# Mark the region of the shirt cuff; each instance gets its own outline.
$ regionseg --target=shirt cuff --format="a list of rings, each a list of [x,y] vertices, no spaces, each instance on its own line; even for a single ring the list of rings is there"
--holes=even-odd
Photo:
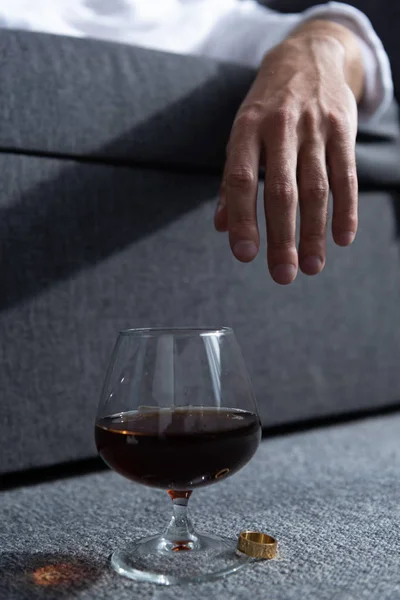
[[[359,106],[359,120],[360,124],[375,122],[387,111],[393,100],[394,95],[392,75],[389,59],[381,41],[375,31],[370,20],[359,10],[351,6],[337,2],[331,2],[306,10],[303,14],[303,22],[312,19],[328,19],[345,26],[358,36],[364,62],[365,72],[364,94]]]

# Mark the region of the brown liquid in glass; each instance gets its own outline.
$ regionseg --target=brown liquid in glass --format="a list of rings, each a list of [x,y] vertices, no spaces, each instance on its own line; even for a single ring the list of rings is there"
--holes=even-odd
[[[180,490],[189,490],[216,482],[236,472],[246,464],[254,454],[259,444],[261,433],[260,423],[257,415],[247,411],[231,409],[195,408],[178,408],[128,412],[99,419],[96,425],[95,436],[98,452],[106,463],[117,472],[132,480],[146,485],[165,489]]]

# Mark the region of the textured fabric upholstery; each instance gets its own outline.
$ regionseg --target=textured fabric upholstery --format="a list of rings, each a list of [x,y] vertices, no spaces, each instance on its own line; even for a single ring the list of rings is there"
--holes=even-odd
[[[93,456],[92,430],[96,407],[109,355],[119,329],[134,326],[228,324],[235,328],[247,362],[265,426],[377,407],[397,402],[400,396],[400,373],[398,368],[399,328],[393,325],[398,319],[398,291],[400,284],[398,246],[394,234],[393,207],[389,194],[369,193],[361,196],[360,233],[356,244],[346,252],[329,244],[327,269],[317,280],[300,276],[292,288],[278,288],[268,276],[263,251],[253,265],[240,265],[231,257],[225,236],[214,233],[211,222],[219,179],[163,172],[0,154],[2,185],[8,192],[0,196],[0,269],[2,276],[0,331],[2,358],[0,365],[0,388],[2,403],[0,471],[10,471]]]
[[[58,154],[95,160],[211,170],[222,170],[226,144],[234,116],[255,75],[253,71],[237,66],[194,57],[162,53],[134,47],[85,39],[67,38],[29,32],[17,32],[0,29],[0,64],[2,83],[0,91],[0,150]],[[358,165],[361,184],[387,185],[400,184],[400,174],[393,156],[400,156],[400,137],[397,118],[390,114],[384,121],[363,136],[361,143],[369,149],[359,155]]]
[[[300,276],[292,287],[281,289],[268,278],[263,251],[253,265],[240,265],[231,257],[226,238],[213,231],[212,218],[227,135],[236,110],[254,75],[239,67],[92,41],[0,30],[0,191],[0,352],[0,390],[2,402],[0,472],[10,472],[94,456],[92,430],[98,397],[109,355],[119,328],[153,325],[230,325],[235,328],[247,361],[265,427],[388,405],[400,400],[398,301],[400,274],[393,208],[399,206],[393,191],[398,182],[396,113],[378,130],[363,134],[358,151],[361,183],[368,188],[379,187],[383,192],[361,195],[360,234],[354,247],[345,251],[330,245],[326,272],[315,280]]]
[[[240,473],[224,482],[194,494],[192,500],[192,516],[200,528],[235,537],[242,528],[256,528],[276,536],[279,542],[280,554],[277,560],[247,566],[237,574],[216,582],[167,589],[128,581],[115,574],[108,567],[108,557],[112,550],[126,541],[163,528],[169,516],[170,504],[166,494],[136,485],[115,474],[107,472],[3,492],[0,498],[0,597],[9,600],[34,600],[66,598],[81,600],[131,599],[156,600],[204,599],[271,600],[395,600],[400,597],[399,555],[400,551],[400,518],[398,498],[398,478],[400,467],[399,416],[264,441],[254,460]],[[39,586],[49,580],[54,570],[58,585]]]
[[[0,94],[0,118],[3,123],[0,134],[0,148],[87,157],[105,161],[202,167],[220,169],[225,151],[225,145],[235,113],[254,77],[254,72],[245,68],[190,56],[180,56],[106,42],[0,29],[0,64],[2,83]]]
[[[0,395],[0,490],[5,473],[53,464],[63,475],[63,462],[94,456],[93,423],[104,372],[118,329],[146,325],[233,325],[242,347],[266,427],[382,407],[398,402],[400,394],[398,304],[400,273],[394,216],[399,210],[398,129],[394,112],[378,129],[360,134],[358,150],[360,183],[370,190],[360,197],[360,235],[352,248],[344,251],[329,244],[328,269],[317,279],[300,278],[288,290],[275,286],[268,277],[263,253],[252,265],[239,265],[230,255],[225,237],[214,233],[211,224],[225,144],[234,113],[255,74],[237,67],[95,42],[0,30],[0,274]],[[134,485],[109,471],[4,491],[0,495],[0,600],[117,599],[169,600],[173,598],[262,600],[395,600],[400,599],[398,477],[400,467],[399,416],[264,441],[254,461],[234,478],[193,495],[192,513],[200,527],[234,536],[244,527],[263,529],[278,537],[281,553],[276,561],[248,566],[243,572],[216,583],[173,589],[139,585],[120,578],[108,568],[107,556],[124,540],[159,530],[167,520],[169,507],[165,494]]]

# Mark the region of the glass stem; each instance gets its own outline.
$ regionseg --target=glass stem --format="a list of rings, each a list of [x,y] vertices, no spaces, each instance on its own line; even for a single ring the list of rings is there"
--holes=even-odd
[[[169,489],[168,493],[173,502],[173,515],[165,532],[164,536],[173,546],[172,550],[189,550],[194,548],[197,539],[191,522],[187,514],[187,508],[189,499],[193,491],[177,492]]]

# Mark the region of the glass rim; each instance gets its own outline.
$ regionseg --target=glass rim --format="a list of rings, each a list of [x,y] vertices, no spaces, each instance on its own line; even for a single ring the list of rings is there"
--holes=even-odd
[[[119,331],[119,335],[122,336],[155,337],[159,335],[166,334],[174,335],[178,336],[193,335],[205,336],[233,334],[233,328],[224,326],[219,328],[205,327],[158,327],[136,328],[123,329]]]

